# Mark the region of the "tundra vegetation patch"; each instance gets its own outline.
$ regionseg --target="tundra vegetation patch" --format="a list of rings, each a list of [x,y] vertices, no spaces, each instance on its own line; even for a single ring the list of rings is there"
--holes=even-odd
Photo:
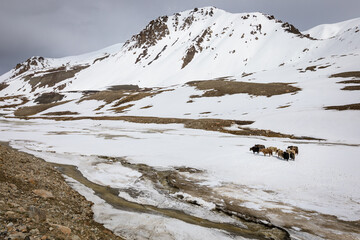
[[[125,103],[131,102],[140,100],[146,97],[153,96],[162,92],[164,91],[151,91],[151,89],[143,89],[137,90],[133,89],[135,90],[112,90],[101,91],[93,93],[88,94],[81,98],[78,102],[79,103],[90,100],[104,101],[106,104],[110,104],[114,102],[115,102],[113,106],[113,107],[117,107]]]
[[[4,82],[2,83],[0,83],[0,91],[8,87],[9,85]]]
[[[344,80],[346,81],[340,81],[336,83],[345,84],[360,84],[360,80]]]
[[[68,101],[63,101],[61,102],[52,103],[44,104],[38,104],[40,105],[22,107],[14,111],[14,115],[19,117],[20,116],[29,116],[34,115],[41,112],[53,107],[64,104],[70,102]]]
[[[346,84],[348,86],[343,87],[341,90],[353,91],[360,90],[360,80],[356,79],[358,77],[353,77],[353,79],[351,80],[340,81],[336,83],[342,84]],[[357,74],[352,74],[352,76],[357,76]],[[357,84],[355,85],[350,85],[349,87],[349,84]],[[346,73],[345,75],[347,75]]]
[[[351,91],[355,91],[360,90],[360,85],[355,85],[351,86],[347,86],[341,89],[342,90]]]
[[[350,71],[348,72],[343,72],[335,74],[330,75],[330,78],[360,78],[360,71]]]
[[[299,68],[301,69],[298,69],[300,73],[304,73],[308,71],[312,71],[314,72],[320,69],[324,69],[330,67],[331,65],[332,64],[328,64],[326,65],[319,65],[309,66],[303,69]]]
[[[344,105],[334,106],[328,106],[324,107],[324,109],[329,110],[337,110],[341,111],[348,110],[360,110],[360,103],[357,103],[353,104]]]
[[[218,80],[196,81],[188,82],[187,84],[201,90],[205,91],[202,96],[194,95],[193,94],[192,98],[201,97],[217,97],[227,95],[238,94],[242,93],[257,96],[265,96],[270,97],[275,95],[279,95],[289,93],[294,93],[299,91],[302,89],[295,87],[288,83],[263,83],[241,82],[231,81],[224,79],[216,79]]]
[[[66,111],[60,111],[56,112],[49,112],[42,115],[51,116],[55,116],[70,115],[79,115],[79,113],[78,112]]]
[[[84,66],[73,66],[70,70],[65,67],[66,66],[53,69],[46,71],[42,71],[36,72],[32,74],[27,75],[24,77],[25,81],[28,81],[31,86],[33,91],[37,88],[46,87],[46,86],[51,87],[55,86],[56,84],[61,82],[67,79],[71,78],[75,76],[75,74],[88,67],[90,66],[86,65]]]
[[[14,108],[22,105],[27,103],[28,102],[30,101],[24,96],[18,95],[14,95],[16,96],[12,96],[0,97],[0,102],[2,102],[8,100],[15,100],[19,99],[22,101],[19,103],[9,104],[0,106],[0,109],[10,108]]]

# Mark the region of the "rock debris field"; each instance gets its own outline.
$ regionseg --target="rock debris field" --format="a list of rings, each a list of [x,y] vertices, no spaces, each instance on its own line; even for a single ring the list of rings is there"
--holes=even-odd
[[[25,239],[30,240],[43,239],[69,239],[73,240],[82,239],[122,239],[93,220],[92,203],[88,201],[82,196],[67,185],[62,175],[58,172],[48,163],[31,155],[17,151],[9,147],[2,143],[0,146],[0,239]]]

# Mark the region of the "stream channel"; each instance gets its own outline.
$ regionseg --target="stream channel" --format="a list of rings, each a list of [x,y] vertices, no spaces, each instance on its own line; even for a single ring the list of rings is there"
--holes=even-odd
[[[76,166],[52,163],[56,169],[65,175],[79,182],[94,191],[96,195],[112,206],[113,208],[125,211],[159,215],[164,217],[177,219],[185,222],[191,224],[203,227],[222,230],[233,236],[239,236],[250,239],[290,239],[290,235],[286,230],[270,224],[266,224],[259,221],[258,222],[250,221],[243,219],[238,219],[240,224],[238,226],[234,224],[229,223],[215,222],[194,216],[188,214],[182,211],[174,209],[161,208],[151,205],[141,204],[129,201],[123,198],[119,197],[119,190],[111,187],[100,185],[90,181],[78,170]],[[245,227],[240,227],[240,225],[245,225]]]

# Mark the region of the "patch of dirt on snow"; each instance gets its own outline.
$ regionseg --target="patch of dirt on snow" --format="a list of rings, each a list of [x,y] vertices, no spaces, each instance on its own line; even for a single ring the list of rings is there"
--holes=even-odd
[[[65,66],[54,69],[53,69],[46,71],[41,71],[30,74],[25,76],[24,79],[29,82],[32,87],[32,91],[33,91],[37,88],[46,87],[44,86],[51,87],[52,87],[58,83],[75,76],[75,74],[88,67],[90,66],[86,65],[82,66],[78,65],[80,66],[74,66],[70,69],[68,69]],[[39,76],[34,76],[36,75],[41,75]]]
[[[56,106],[64,104],[69,102],[71,101],[64,101],[60,102],[44,104],[38,104],[40,105],[22,107],[14,111],[14,115],[18,117],[25,116],[29,116],[34,115],[41,112],[53,107]]]
[[[205,90],[204,94],[200,96],[191,96],[194,97],[217,97],[226,95],[237,94],[243,93],[256,96],[264,96],[271,97],[271,96],[297,92],[302,89],[295,87],[288,83],[261,83],[243,82],[231,81],[224,79],[209,80],[201,81],[194,81],[186,83],[191,86],[195,87],[200,90]]]
[[[67,185],[62,175],[57,171],[48,163],[31,155],[17,151],[3,144],[0,149],[0,239],[91,239],[122,239],[93,220],[93,213],[91,209],[93,204]]]
[[[30,101],[24,96],[20,95],[15,95],[17,96],[10,96],[4,97],[0,97],[0,102],[7,100],[16,99],[20,99],[21,101],[21,102],[16,104],[12,104],[4,105],[0,106],[0,109],[9,108],[14,108],[22,105],[27,103],[28,102]]]
[[[354,79],[350,80],[340,81],[336,83],[343,84],[357,84],[359,85],[354,85],[348,86],[348,85],[341,89],[341,90],[352,91],[360,90],[360,80]],[[360,71],[359,74],[355,74],[353,73],[349,75],[351,75],[355,78],[359,75],[360,77]],[[349,74],[350,73],[346,73],[345,75]]]
[[[139,91],[140,89],[138,85],[114,85],[107,88],[107,89],[111,91],[125,90],[129,91],[130,90]]]
[[[117,107],[125,103],[136,101],[140,100],[146,97],[154,96],[162,92],[163,92],[163,90],[157,91],[151,91],[152,89],[145,88],[145,89],[132,89],[129,84],[128,87],[123,87],[126,88],[130,88],[128,89],[123,89],[119,90],[120,86],[114,86],[111,88],[116,90],[109,90],[92,93],[90,93],[81,98],[78,102],[79,104],[83,101],[91,100],[104,101],[108,104],[115,102],[113,106],[113,107]]]
[[[0,91],[1,91],[9,86],[9,85],[3,82],[4,83],[0,83]]]
[[[70,115],[79,115],[79,113],[78,112],[66,111],[61,111],[57,112],[49,112],[45,114],[42,115],[51,116],[55,116]]]
[[[356,91],[360,90],[360,85],[356,85],[358,86],[347,86],[341,89],[341,90],[352,91]]]
[[[109,104],[116,100],[118,100],[125,96],[125,95],[124,91],[101,91],[99,92],[91,93],[84,96],[76,103],[80,103],[84,101],[92,100],[103,101],[107,103],[105,104]]]
[[[342,81],[336,83],[345,84],[360,84],[360,80],[345,80],[347,81]]]
[[[324,107],[324,109],[329,110],[336,110],[340,111],[349,110],[360,110],[360,103],[357,103],[353,104],[346,105],[332,106],[328,106]]]
[[[329,77],[332,78],[360,78],[360,71],[351,71],[347,72],[343,72],[335,74],[330,75]]]
[[[126,105],[118,107],[112,108],[111,110],[115,111],[117,113],[124,113],[126,110],[127,109],[135,105],[133,104],[129,104],[127,105]]]

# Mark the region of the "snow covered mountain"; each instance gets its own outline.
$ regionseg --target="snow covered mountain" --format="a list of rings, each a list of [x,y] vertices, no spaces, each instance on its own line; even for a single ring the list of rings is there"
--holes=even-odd
[[[140,33],[135,35],[123,45],[119,44],[92,54],[56,59],[33,57],[24,62],[17,65],[13,70],[1,76],[0,81],[13,86],[1,92],[10,94],[16,91],[27,93],[32,92],[36,93],[54,90],[101,90],[113,85],[132,84],[149,87],[174,85],[200,79],[205,80],[228,76],[238,78],[247,73],[258,72],[277,68],[281,66],[306,64],[319,58],[352,53],[357,51],[360,44],[359,31],[360,18],[343,23],[316,27],[303,34],[292,25],[276,19],[272,16],[258,13],[233,14],[211,7],[207,7],[178,13],[172,16],[160,17],[150,22]]]
[[[25,116],[38,116],[52,112],[62,112],[62,116],[69,112],[90,115],[123,115],[181,117],[217,117],[229,119],[239,119],[254,120],[268,110],[254,111],[263,97],[272,98],[272,108],[279,109],[284,113],[310,107],[324,110],[333,108],[356,109],[359,101],[357,91],[359,87],[356,82],[340,82],[339,77],[344,80],[358,78],[358,66],[360,50],[360,18],[336,24],[318,26],[303,33],[291,24],[278,20],[273,16],[256,12],[252,13],[234,14],[212,7],[205,7],[158,18],[152,21],[141,31],[123,44],[118,44],[92,53],[56,59],[39,57],[33,57],[22,63],[0,77],[0,94],[2,101],[1,112],[6,115]],[[218,104],[213,104],[215,98],[228,99],[229,94],[238,100],[249,97],[248,103],[234,107],[231,103],[223,100],[216,100]],[[275,100],[273,96],[284,96],[281,101]],[[166,104],[170,98],[176,108]]]

